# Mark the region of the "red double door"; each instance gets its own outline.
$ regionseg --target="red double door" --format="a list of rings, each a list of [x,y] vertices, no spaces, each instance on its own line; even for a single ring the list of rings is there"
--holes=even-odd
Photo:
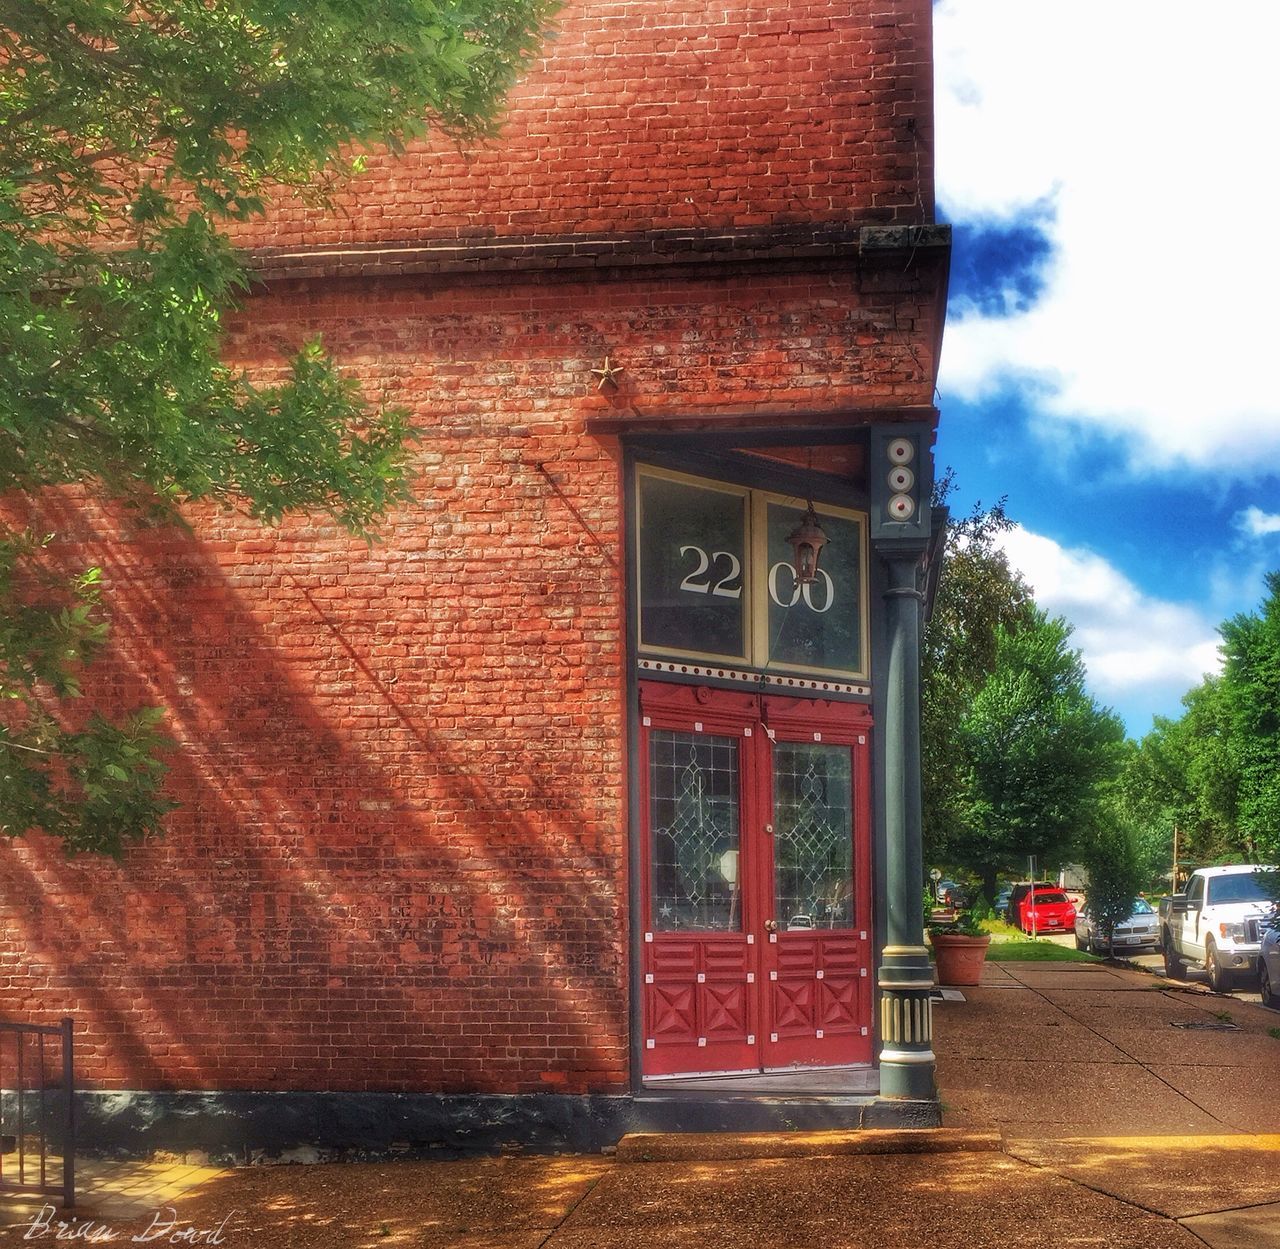
[[[643,829],[643,1071],[646,1076],[837,1066],[871,1061],[872,947],[870,867],[870,711],[860,704],[752,695],[670,684],[644,683],[641,688],[641,760]]]

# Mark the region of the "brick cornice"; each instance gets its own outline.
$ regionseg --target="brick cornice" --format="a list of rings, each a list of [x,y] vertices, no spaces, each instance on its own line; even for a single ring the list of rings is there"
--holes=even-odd
[[[901,264],[904,258],[944,260],[950,251],[950,226],[871,226],[772,227],[725,232],[677,230],[637,233],[486,238],[370,247],[328,247],[293,250],[255,249],[244,252],[245,264],[257,282],[268,284],[277,281],[523,271],[621,269],[638,267],[835,260],[873,265],[878,261]]]

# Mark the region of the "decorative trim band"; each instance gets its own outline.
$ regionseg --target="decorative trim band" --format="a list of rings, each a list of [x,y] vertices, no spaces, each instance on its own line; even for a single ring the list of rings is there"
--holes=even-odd
[[[871,696],[870,686],[836,681],[754,672],[747,670],[700,663],[678,663],[642,658],[637,665],[642,672],[663,673],[768,686],[775,689],[792,689],[862,696]]]
[[[885,1048],[880,1051],[879,1058],[882,1065],[887,1062],[903,1065],[923,1065],[935,1063],[936,1057],[931,1048],[918,1051],[909,1051]]]

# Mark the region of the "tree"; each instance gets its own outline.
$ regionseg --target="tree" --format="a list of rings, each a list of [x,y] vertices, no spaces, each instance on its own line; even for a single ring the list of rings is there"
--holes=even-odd
[[[1177,826],[1181,861],[1196,863],[1223,861],[1269,862],[1280,855],[1280,575],[1275,572],[1267,579],[1270,593],[1259,614],[1242,614],[1220,625],[1225,663],[1222,675],[1207,677],[1183,697],[1184,714],[1176,720],[1160,719],[1127,762],[1119,790],[1130,817],[1160,831],[1168,843]]]
[[[1116,926],[1124,922],[1132,912],[1135,898],[1147,882],[1149,866],[1138,830],[1119,814],[1114,804],[1102,803],[1097,820],[1078,839],[1077,854],[1088,875],[1087,900],[1096,929],[1110,945]]]
[[[1100,786],[1118,773],[1124,728],[1115,714],[1098,706],[1085,690],[1085,671],[1079,652],[1069,648],[1070,626],[1035,609],[1029,624],[1015,631],[1002,627],[997,630],[995,666],[960,726],[967,768],[965,824],[952,849],[981,874],[984,890],[992,897],[998,872],[1018,864],[1027,856],[1060,857],[1089,826],[1096,813]]]
[[[950,848],[963,836],[967,808],[966,765],[960,728],[977,694],[995,668],[999,629],[1016,630],[1031,621],[1034,604],[1028,587],[997,543],[999,535],[1012,527],[1001,502],[986,510],[978,504],[967,517],[949,525],[941,577],[933,609],[922,640],[922,769],[923,825],[926,862],[954,861]],[[949,471],[940,481],[935,502],[942,504],[955,487]]]
[[[317,509],[364,536],[407,491],[410,431],[403,411],[371,408],[315,343],[302,344],[282,385],[262,386],[220,361],[222,319],[247,284],[226,234],[234,222],[262,213],[267,195],[289,187],[322,202],[334,179],[360,166],[362,147],[383,142],[396,150],[432,125],[452,135],[480,135],[493,127],[503,93],[530,61],[552,0],[318,0],[300,5],[282,0],[0,0],[0,491],[29,494],[75,482],[171,518],[184,503],[209,499],[271,522],[296,509]],[[108,850],[157,828],[162,814],[159,713],[152,709],[117,719],[73,714],[79,671],[106,637],[93,570],[57,584],[42,566],[48,538],[5,526],[0,529],[0,689],[8,707],[0,729],[0,823],[11,836],[37,827],[62,837],[68,850]]]
[[[1221,677],[1208,677],[1183,697],[1184,714],[1176,721],[1157,716],[1152,731],[1127,751],[1115,798],[1117,809],[1150,845],[1148,856],[1162,871],[1171,868],[1176,829],[1180,862],[1204,863],[1240,857],[1236,818],[1238,774],[1231,746],[1230,724]]]
[[[1241,845],[1251,862],[1280,860],[1280,570],[1266,576],[1268,594],[1258,614],[1241,614],[1222,624],[1224,668],[1221,684],[1223,705],[1229,720],[1228,756],[1234,772],[1237,824]]]

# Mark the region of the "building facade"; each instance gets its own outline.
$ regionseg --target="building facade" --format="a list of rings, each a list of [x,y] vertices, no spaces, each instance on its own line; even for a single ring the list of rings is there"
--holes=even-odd
[[[78,495],[47,500],[68,563],[103,567],[115,639],[95,696],[169,707],[176,810],[164,839],[131,849],[121,864],[72,860],[36,835],[3,847],[3,1007],[28,1018],[75,1015],[90,1139],[131,1148],[551,1144],[598,1145],[632,1125],[769,1123],[770,1072],[850,1073],[812,1121],[937,1121],[920,910],[917,649],[922,590],[938,533],[930,503],[934,388],[946,290],[948,235],[933,219],[929,0],[734,0],[716,9],[668,0],[572,0],[495,141],[464,154],[441,142],[372,161],[328,213],[284,202],[241,236],[259,282],[227,336],[231,360],[269,378],[302,340],[318,335],[371,396],[409,407],[420,432],[414,502],[393,514],[372,546],[304,518],[270,530],[230,514],[193,511],[191,532],[157,529]],[[746,1080],[736,1100],[704,1086],[720,1072]],[[817,570],[802,564],[814,530],[821,536]]]

